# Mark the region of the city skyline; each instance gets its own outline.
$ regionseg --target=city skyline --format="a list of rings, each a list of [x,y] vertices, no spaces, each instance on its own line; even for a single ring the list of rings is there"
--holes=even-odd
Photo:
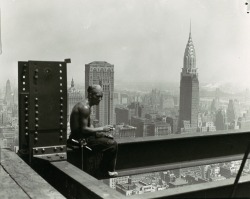
[[[143,1],[136,2],[128,1],[113,2],[112,0],[103,3],[99,1],[91,2],[86,1],[77,3],[52,1],[32,2],[2,1],[1,7],[2,15],[2,39],[3,53],[0,58],[2,84],[8,79],[12,80],[17,77],[17,60],[62,60],[69,57],[72,61],[68,69],[68,77],[73,77],[77,82],[84,83],[84,65],[95,60],[110,62],[116,66],[115,82],[179,82],[179,69],[182,65],[183,51],[183,45],[185,45],[189,29],[189,21],[192,20],[193,38],[195,42],[197,52],[200,77],[200,81],[210,83],[212,87],[227,82],[241,86],[246,86],[250,85],[247,78],[248,67],[250,59],[247,55],[249,48],[247,44],[250,39],[248,32],[249,21],[245,11],[244,3],[240,1],[222,1],[218,2],[198,1]],[[5,66],[9,70],[4,70]]]
[[[97,197],[115,197],[149,193],[148,198],[171,196],[178,197],[182,194],[210,196],[212,190],[215,195],[222,195],[236,175],[250,177],[250,159],[241,161],[240,154],[244,154],[250,127],[250,81],[248,77],[250,62],[249,52],[250,48],[249,19],[250,15],[246,13],[245,1],[231,0],[210,1],[204,0],[140,0],[136,1],[130,0],[77,0],[73,1],[59,0],[34,0],[16,1],[1,0],[0,5],[0,148],[3,148],[3,168],[8,177],[17,184],[26,195],[32,197],[31,192],[39,188],[36,184],[41,181],[36,177],[32,190],[27,189],[27,180],[31,184],[34,176],[31,172],[13,167],[20,156],[29,166],[66,197],[90,196]],[[109,148],[114,155],[111,173],[118,172],[118,178],[105,178],[103,171],[108,164]],[[90,144],[106,139],[104,144],[114,143],[112,147],[99,151],[98,147]],[[99,84],[103,90],[88,88],[92,84]],[[9,187],[7,182],[3,194],[8,196]],[[85,106],[87,96],[94,106]],[[114,146],[119,148],[118,153],[114,154]],[[111,192],[107,186],[121,193]],[[48,196],[54,196],[53,189]],[[10,155],[10,150],[18,154]],[[244,192],[238,189],[237,194]],[[30,167],[22,163],[25,168]]]
[[[179,115],[179,119],[178,130],[184,128],[183,132],[189,132],[186,124],[195,129],[188,129],[191,131],[197,131],[206,132],[209,131],[216,131],[216,126],[214,126],[216,112],[219,108],[223,108],[225,110],[224,102],[218,100],[217,104],[211,112],[205,97],[199,104],[199,81],[202,77],[203,73],[200,70],[202,67],[198,61],[203,52],[194,48],[192,38],[196,31],[193,31],[191,37],[191,21],[190,19],[189,35],[184,54],[181,59],[183,61],[182,65],[179,69],[182,67],[180,86],[179,99],[176,93],[167,91],[165,88],[162,93],[160,88],[153,89],[151,93],[138,94],[128,94],[126,99],[127,103],[123,104],[130,108],[132,102],[141,102],[144,107],[140,117],[145,121],[145,126],[150,125],[148,132],[144,134],[140,131],[137,136],[142,134],[143,136],[148,135],[157,135],[158,128],[166,134],[170,132],[177,133],[172,130],[176,128],[176,119]],[[100,84],[103,88],[104,92],[103,101],[95,108],[94,115],[101,125],[112,124],[115,119],[113,99],[114,85],[116,78],[119,79],[119,74],[114,72],[114,63],[107,60],[101,61],[98,59],[94,59],[89,64],[85,64],[85,97],[86,99],[87,86],[94,84]],[[246,90],[245,100],[242,104],[241,116],[240,121],[238,115],[232,115],[232,119],[229,123],[225,120],[227,124],[223,124],[225,129],[238,129],[242,126],[247,126],[249,122],[248,113],[247,91]],[[138,81],[147,81],[148,79],[144,77],[144,72],[150,72],[146,66],[144,70],[140,70],[137,76]],[[73,93],[71,103],[72,105],[82,99],[81,91],[79,90],[76,96],[74,91]],[[72,90],[76,90],[73,79],[72,79],[71,86],[68,90],[68,94]],[[116,102],[118,102],[121,97],[122,93],[116,93]],[[202,46],[198,43],[201,42],[194,39],[195,46]],[[132,76],[136,72],[137,68],[134,67],[131,71]],[[132,122],[131,116],[127,116],[126,121]],[[219,89],[212,95],[216,95],[221,93]],[[150,120],[156,122],[155,124],[147,123]],[[119,64],[115,68],[115,70],[119,70]],[[69,82],[70,77],[69,72],[67,75]],[[71,77],[77,80],[77,75]],[[67,110],[70,112],[70,105]],[[157,73],[161,71],[155,69]],[[6,84],[10,84],[9,79]],[[135,85],[133,89],[138,89]],[[157,51],[156,47],[153,51]],[[71,63],[68,68],[70,70]],[[164,94],[165,90],[168,92]],[[231,109],[233,113],[235,110]],[[183,53],[183,47],[181,51]],[[168,96],[170,93],[171,97]],[[117,105],[120,106],[119,102]]]

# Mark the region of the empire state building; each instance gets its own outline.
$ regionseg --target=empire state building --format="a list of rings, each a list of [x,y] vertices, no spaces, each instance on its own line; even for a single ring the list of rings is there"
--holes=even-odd
[[[178,132],[189,131],[196,131],[198,126],[198,122],[199,100],[199,86],[198,75],[196,65],[196,60],[195,49],[192,41],[191,32],[191,27],[190,25],[190,30],[188,42],[185,49],[184,58],[183,69],[182,67],[180,86],[180,93],[179,116]]]

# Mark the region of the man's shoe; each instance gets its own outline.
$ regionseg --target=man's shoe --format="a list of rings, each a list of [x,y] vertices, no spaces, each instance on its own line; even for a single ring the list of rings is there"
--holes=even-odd
[[[109,178],[110,177],[114,177],[118,176],[118,172],[113,171],[113,172],[108,171]]]

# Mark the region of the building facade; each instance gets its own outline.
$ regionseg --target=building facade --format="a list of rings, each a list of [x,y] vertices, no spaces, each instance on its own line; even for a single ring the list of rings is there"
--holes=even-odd
[[[88,86],[96,84],[98,84],[102,87],[103,91],[103,96],[102,100],[98,106],[94,107],[92,114],[92,119],[97,120],[98,120],[99,125],[115,124],[114,123],[114,108],[113,104],[114,86],[114,65],[112,65],[106,62],[102,61],[95,61],[85,65],[85,97],[87,97],[87,90]]]
[[[179,133],[184,126],[183,121],[190,121],[190,127],[192,128],[196,128],[198,127],[199,95],[199,85],[198,74],[196,66],[196,58],[195,51],[191,36],[191,30],[190,30],[188,42],[186,46],[185,52],[184,55],[184,63],[181,74],[180,89],[179,115],[178,129]]]

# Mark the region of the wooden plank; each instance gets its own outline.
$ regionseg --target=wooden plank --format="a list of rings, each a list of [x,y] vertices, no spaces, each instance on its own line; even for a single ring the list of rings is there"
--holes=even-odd
[[[15,198],[23,199],[27,199],[29,198],[27,194],[21,189],[9,175],[10,174],[6,173],[4,169],[0,165],[0,198],[3,199],[7,198],[10,199],[17,199]],[[16,191],[13,191],[14,190]]]
[[[4,149],[2,149],[2,157],[1,164],[2,166],[6,171],[15,181],[27,194],[30,198],[51,198],[58,199],[65,198],[64,196],[60,194],[57,190],[50,185],[40,176],[28,165],[16,154],[14,152]]]

